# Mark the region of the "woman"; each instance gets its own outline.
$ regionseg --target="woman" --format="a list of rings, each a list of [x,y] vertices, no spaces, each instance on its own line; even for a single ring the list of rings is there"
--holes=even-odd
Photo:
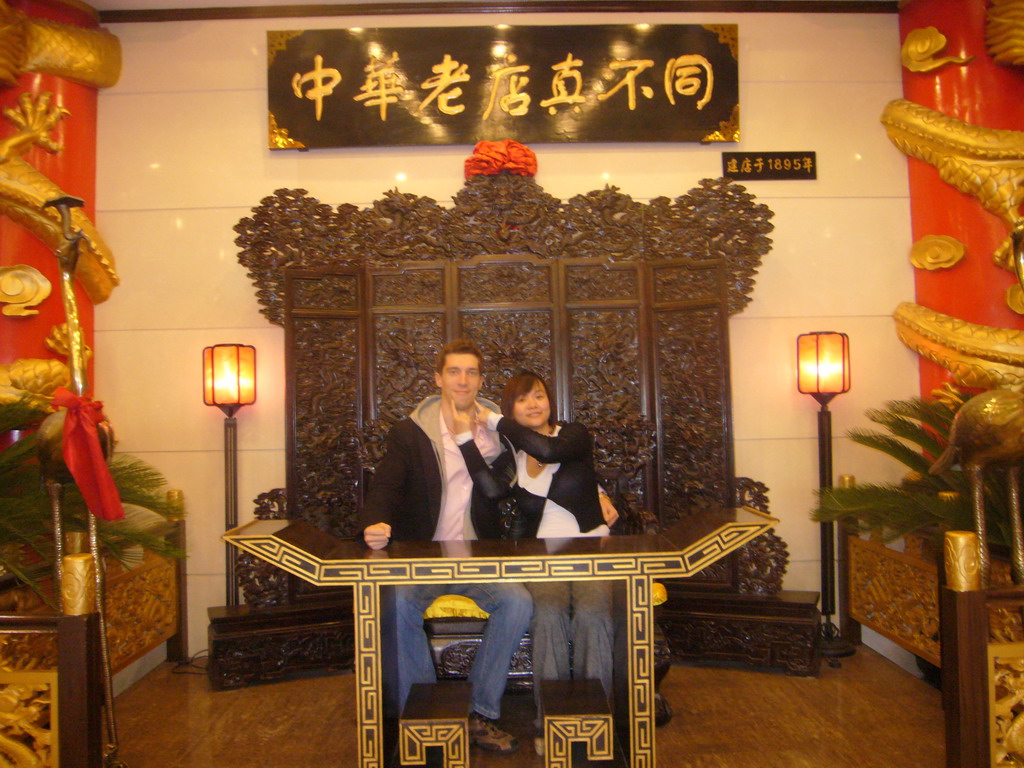
[[[554,402],[549,388],[540,376],[526,370],[511,378],[503,392],[501,402],[502,417],[480,408],[477,418],[499,432],[514,447],[515,477],[510,488],[524,521],[526,537],[555,538],[609,535],[609,527],[618,517],[607,498],[603,501],[593,465],[592,438],[582,423],[558,424],[554,417]],[[596,679],[602,682],[607,696],[611,694],[612,676],[613,630],[611,616],[611,583],[602,581],[527,583],[535,601],[531,630],[535,699],[539,702],[539,679]],[[499,493],[500,475],[473,472],[481,463],[468,461],[477,489],[490,496]],[[570,674],[569,643],[573,646],[573,675]],[[536,739],[539,753],[544,740]]]

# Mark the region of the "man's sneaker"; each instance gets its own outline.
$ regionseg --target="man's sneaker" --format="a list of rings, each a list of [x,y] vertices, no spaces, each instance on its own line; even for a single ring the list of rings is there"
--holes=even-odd
[[[518,747],[518,740],[511,735],[497,728],[492,719],[485,717],[473,711],[469,716],[468,725],[470,743],[486,750],[504,754],[514,753]]]

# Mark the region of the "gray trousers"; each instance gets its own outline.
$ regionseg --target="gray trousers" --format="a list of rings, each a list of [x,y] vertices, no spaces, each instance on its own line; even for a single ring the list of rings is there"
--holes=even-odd
[[[526,584],[534,600],[534,611],[531,627],[534,697],[537,704],[539,726],[541,717],[538,680],[598,679],[602,682],[606,696],[610,698],[612,693],[613,665],[612,581],[578,581],[574,582],[539,582]],[[571,673],[569,642],[573,645]]]

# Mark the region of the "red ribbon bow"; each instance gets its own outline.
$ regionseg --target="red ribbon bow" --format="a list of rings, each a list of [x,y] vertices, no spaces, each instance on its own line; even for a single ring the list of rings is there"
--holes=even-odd
[[[87,397],[79,397],[61,386],[53,395],[53,405],[67,408],[63,430],[63,453],[64,461],[75,481],[90,511],[99,518],[110,521],[124,518],[124,510],[100,443],[97,425],[105,420],[102,410],[102,403]]]

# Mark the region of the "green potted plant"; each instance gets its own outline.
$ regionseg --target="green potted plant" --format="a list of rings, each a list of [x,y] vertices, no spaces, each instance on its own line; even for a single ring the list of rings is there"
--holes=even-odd
[[[8,438],[0,453],[0,568],[5,574],[0,580],[0,588],[24,584],[34,591],[49,605],[54,606],[53,589],[45,587],[52,572],[54,552],[50,504],[43,485],[36,453],[36,434],[32,429],[51,411],[45,399],[33,394],[0,402],[0,437]],[[165,538],[171,519],[181,512],[167,497],[165,480],[157,470],[139,459],[125,454],[115,454],[109,466],[125,509],[125,518],[116,522],[98,521],[98,537],[103,550],[129,568],[141,561],[143,548],[165,556],[179,557],[184,554]],[[65,532],[86,531],[88,511],[74,483],[68,483],[64,489],[62,512]]]
[[[848,488],[829,488],[819,492],[818,505],[811,515],[817,521],[841,521],[850,529],[863,533],[879,534],[885,542],[913,533],[921,533],[939,539],[946,530],[973,530],[968,481],[957,465],[933,476],[929,471],[934,460],[946,447],[953,421],[959,409],[970,396],[947,384],[930,397],[887,402],[884,408],[868,411],[865,415],[882,429],[855,429],[848,434],[855,443],[883,452],[905,466],[908,471],[901,483],[867,483]],[[1009,544],[1009,523],[1006,482],[1003,473],[985,472],[986,516],[990,543],[997,546]]]

